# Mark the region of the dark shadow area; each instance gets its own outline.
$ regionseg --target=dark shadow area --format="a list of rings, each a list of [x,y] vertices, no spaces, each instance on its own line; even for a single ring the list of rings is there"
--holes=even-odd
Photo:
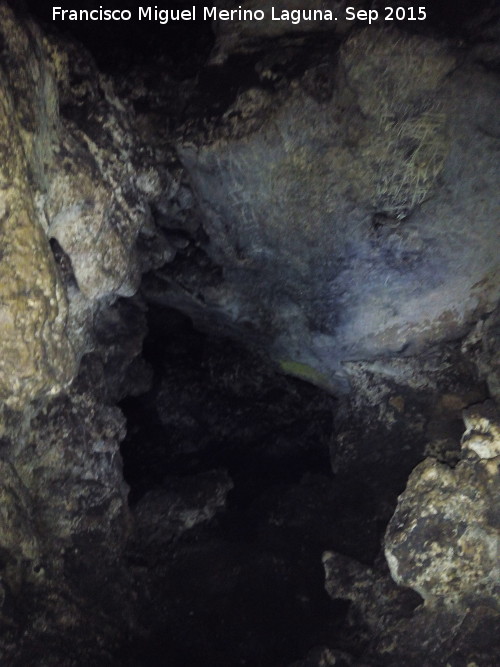
[[[5,31],[0,41],[4,160],[0,198],[6,279],[1,315],[7,336],[0,365],[0,474],[0,665],[72,667],[294,667],[488,664],[498,611],[491,544],[497,535],[498,413],[491,399],[499,393],[497,261],[491,243],[496,231],[490,199],[496,183],[495,81],[483,69],[499,67],[498,49],[491,52],[494,2],[434,1],[425,24],[372,26],[375,36],[366,37],[367,22],[316,32],[303,25],[293,34],[282,26],[259,35],[219,33],[212,22],[53,21],[54,0],[8,0],[24,20],[0,1]],[[138,10],[135,0],[60,0],[61,9]],[[191,10],[192,3],[176,0],[152,9]],[[335,395],[284,373],[284,369],[339,394]],[[385,4],[361,0],[360,8]]]
[[[137,535],[129,550],[129,566],[152,596],[138,601],[141,620],[147,627],[147,638],[133,640],[120,657],[123,665],[218,666],[242,664],[258,667],[281,667],[303,656],[314,646],[334,642],[342,646],[348,602],[331,600],[325,592],[322,553],[329,548],[370,564],[378,554],[385,523],[376,520],[377,500],[373,498],[373,476],[365,470],[366,480],[357,475],[336,480],[330,468],[330,451],[335,435],[336,400],[322,390],[277,372],[273,365],[228,339],[218,339],[195,330],[187,317],[171,309],[154,307],[148,314],[148,332],[143,355],[155,370],[151,391],[120,403],[128,422],[127,437],[122,447],[125,477],[131,488],[130,501],[137,520]],[[184,503],[198,513],[203,503],[209,507],[217,490],[197,501],[185,500],[204,493],[208,477],[232,480],[225,507],[220,506],[212,518],[185,529],[160,532],[173,515],[161,505],[162,494],[169,499],[170,507]],[[359,653],[366,647],[360,639]],[[390,491],[395,500],[399,489]]]
[[[194,474],[216,467],[224,467],[232,477],[246,479],[245,486],[252,480],[255,489],[266,487],[277,475],[287,481],[298,482],[304,471],[329,472],[329,445],[333,436],[335,399],[318,388],[278,373],[271,364],[229,339],[219,339],[196,331],[188,318],[177,311],[166,308],[152,308],[148,315],[149,334],[144,344],[144,358],[154,369],[153,387],[146,395],[126,398],[121,405],[128,419],[128,435],[123,447],[126,479],[132,488],[131,503],[135,502],[145,488],[160,482],[165,474]]]
[[[143,19],[138,21],[138,7],[177,10],[188,10],[200,3],[183,0],[176,0],[166,3],[152,4],[142,3],[137,0],[121,0],[117,3],[106,3],[101,0],[61,0],[57,2],[41,0],[26,0],[26,6],[31,14],[49,28],[56,29],[81,42],[92,54],[101,70],[113,74],[126,73],[131,66],[149,64],[154,67],[160,58],[171,74],[180,79],[193,76],[204,61],[213,45],[214,38],[210,21],[171,21],[163,26],[159,21]],[[65,10],[82,10],[117,9],[131,12],[131,20],[109,21],[71,21],[66,18],[53,20],[53,7],[60,7]]]
[[[57,4],[51,0],[24,0],[24,4],[30,13],[49,28],[54,28],[80,41],[94,55],[100,70],[114,74],[126,73],[132,66],[151,66],[154,71],[160,61],[171,77],[179,80],[195,76],[203,66],[214,44],[214,28],[212,20],[202,20],[202,7],[212,5],[194,0],[171,0],[165,3],[148,5],[136,0],[123,0],[116,4],[107,4],[99,0],[61,0]],[[472,3],[465,0],[435,0],[425,6],[427,19],[423,22],[414,22],[405,20],[390,22],[394,26],[412,32],[416,30],[449,37],[470,38],[471,25],[483,13],[482,23],[487,20],[487,12],[497,6],[496,0],[482,0]],[[87,21],[53,20],[53,10],[55,6],[68,10],[81,10],[118,9],[132,12],[130,20],[114,21]],[[196,5],[196,20],[170,20],[163,25],[157,20],[138,20],[138,7],[150,7],[154,10],[189,11]],[[400,7],[408,6],[412,3],[386,2],[367,2],[365,8],[375,8],[385,17],[385,6]],[[234,1],[233,5],[236,9],[241,4]],[[356,21],[360,28],[365,24],[361,21]],[[231,4],[226,3],[223,8],[230,8]]]

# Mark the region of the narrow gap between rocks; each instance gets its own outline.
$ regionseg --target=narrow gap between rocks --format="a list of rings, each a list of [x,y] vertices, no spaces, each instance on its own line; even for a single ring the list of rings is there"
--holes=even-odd
[[[498,258],[494,255],[495,221],[488,207],[498,179],[492,156],[498,136],[494,74],[499,64],[494,2],[436,1],[425,23],[371,29],[360,22],[340,28],[247,32],[240,26],[205,21],[171,25],[53,21],[49,2],[2,1],[0,26],[1,84],[5,91],[5,174],[19,172],[24,189],[1,192],[0,213],[7,212],[3,244],[13,279],[6,292],[7,322],[28,323],[26,331],[4,327],[14,362],[0,378],[23,412],[0,406],[1,483],[0,488],[0,664],[43,665],[109,667],[317,667],[321,665],[490,664],[499,614],[493,540],[497,540],[499,417],[492,398],[498,399]],[[16,240],[18,236],[36,244],[33,267]],[[10,203],[26,197],[28,216],[24,223]],[[331,393],[282,373],[280,367],[331,389]],[[93,8],[102,0],[79,0],[65,5]],[[25,20],[28,6],[44,30]],[[57,276],[43,236],[45,232],[58,268]]]
[[[379,499],[373,497],[373,479],[354,476],[336,480],[331,470],[330,447],[334,442],[337,400],[320,389],[281,374],[257,356],[228,339],[215,338],[195,330],[188,317],[170,308],[152,307],[148,315],[149,332],[144,345],[144,357],[154,370],[152,388],[142,396],[126,398],[120,405],[128,420],[127,436],[122,446],[125,479],[130,486],[130,501],[137,526],[128,556],[131,568],[149,583],[144,589],[155,591],[155,599],[139,600],[140,617],[147,620],[150,635],[129,645],[121,659],[132,665],[247,665],[269,667],[287,664],[315,646],[337,639],[341,646],[348,601],[332,601],[325,591],[322,552],[332,549],[370,565],[377,556],[385,524],[375,517]],[[390,489],[394,504],[399,488]]]

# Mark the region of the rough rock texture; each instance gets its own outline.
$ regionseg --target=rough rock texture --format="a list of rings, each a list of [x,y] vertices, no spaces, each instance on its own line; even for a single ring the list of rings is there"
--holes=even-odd
[[[54,399],[32,419],[27,421],[2,441],[2,497],[1,570],[3,593],[0,615],[1,628],[0,654],[3,665],[50,665],[105,664],[132,619],[126,574],[120,559],[130,527],[126,486],[123,481],[119,444],[124,432],[124,420],[117,408],[105,407],[87,392],[74,390],[71,394]],[[37,653],[43,643],[47,662],[38,662]]]
[[[0,21],[2,36],[2,52],[0,64],[0,155],[1,168],[0,181],[0,343],[2,350],[0,361],[0,399],[13,406],[21,405],[28,399],[39,394],[56,392],[70,380],[75,369],[73,355],[66,330],[67,312],[66,298],[36,210],[36,199],[43,162],[50,159],[50,144],[57,115],[57,96],[47,63],[43,59],[42,39],[38,30],[19,25],[8,8],[3,3],[0,7]]]
[[[143,552],[146,545],[159,549],[168,545],[172,539],[200,523],[211,520],[218,510],[224,507],[227,494],[234,484],[224,471],[212,471],[187,479],[168,477],[163,480],[163,487],[147,492],[134,508],[134,516],[137,525],[134,538],[139,547],[139,551]]]
[[[371,495],[371,515],[373,520],[387,523],[394,513],[397,495],[404,490],[409,474],[425,456],[434,456],[440,461],[454,466],[460,457],[460,439],[463,429],[461,414],[465,407],[488,398],[487,389],[470,361],[462,354],[459,344],[448,344],[434,349],[428,354],[378,360],[373,362],[351,362],[346,365],[351,378],[352,393],[340,400],[335,416],[336,433],[330,444],[332,469],[338,479],[345,483],[363,483],[367,494]]]
[[[349,600],[351,604],[347,617],[347,624],[354,636],[351,640],[351,650],[357,659],[354,664],[363,664],[363,655],[369,653],[372,646],[376,646],[380,638],[395,632],[393,628],[411,617],[420,600],[419,596],[410,591],[399,588],[390,577],[385,564],[376,563],[374,567],[368,567],[360,562],[334,552],[324,552],[323,563],[325,570],[325,587],[328,593],[334,600],[339,599]]]
[[[498,10],[477,17],[463,33],[465,43],[437,37],[423,25],[411,32],[349,25],[296,27],[267,21],[248,33],[248,26],[220,23],[210,57],[194,56],[189,79],[173,66],[166,50],[154,64],[104,76],[82,46],[49,30],[44,34],[17,3],[0,0],[0,660],[9,667],[150,664],[157,648],[165,664],[207,664],[207,649],[216,663],[281,664],[304,656],[303,665],[494,665],[498,651],[498,405],[499,392],[498,161]],[[201,329],[226,338],[193,346],[193,338],[169,310],[149,357],[140,353],[155,305],[179,308]],[[130,512],[119,450],[126,424],[116,402],[140,395],[124,449],[138,505]],[[339,400],[276,373],[280,370],[341,396]],[[388,565],[376,557],[385,525],[394,513],[384,541]],[[332,550],[325,559],[329,600],[322,589],[321,551]],[[260,354],[235,350],[231,337]],[[345,3],[321,3],[341,14]],[[143,472],[155,468],[145,489]],[[466,426],[460,447],[462,410]]]
[[[465,422],[467,429],[462,440],[462,448],[465,458],[453,468],[432,459],[425,459],[413,472],[393,518],[389,524],[385,541],[385,552],[395,582],[415,589],[430,606],[440,599],[449,605],[460,604],[462,600],[481,599],[486,603],[498,604],[500,589],[500,479],[498,474],[499,458],[499,421],[493,403],[471,407],[465,411]]]
[[[413,667],[420,665],[461,665],[476,664],[492,667],[496,664],[499,646],[497,629],[499,621],[498,610],[491,606],[476,601],[465,607],[450,607],[440,602],[433,606],[419,605],[420,598],[410,590],[398,588],[390,578],[386,565],[379,563],[372,568],[334,553],[325,553],[324,558],[327,590],[334,599],[341,598],[350,600],[351,604],[347,618],[346,638],[349,649],[347,657],[356,665],[397,666],[403,664]]]
[[[347,391],[349,374],[345,361],[378,358],[419,352],[431,343],[461,337],[476,319],[493,309],[498,295],[497,223],[500,212],[498,196],[498,164],[493,155],[499,132],[495,112],[500,94],[496,78],[470,63],[445,42],[372,27],[349,36],[336,55],[328,44],[309,51],[288,52],[289,60],[300,60],[302,69],[289,72],[275,51],[277,79],[272,90],[258,82],[240,94],[224,113],[198,130],[188,126],[179,145],[179,155],[191,178],[209,238],[207,253],[223,269],[224,281],[198,292],[199,312],[207,312],[242,333],[250,327],[285,369],[339,391]],[[185,305],[196,311],[194,302]]]
[[[490,394],[500,404],[500,352],[498,344],[500,337],[500,309],[499,307],[486,318],[479,320],[478,322],[463,342],[462,346],[464,353],[470,355],[475,361],[481,375],[487,383]]]
[[[121,543],[126,535],[127,507],[127,489],[122,476],[120,455],[118,445],[125,435],[124,418],[119,409],[100,405],[94,396],[83,393],[54,400],[48,407],[39,413],[31,423],[27,443],[17,443],[15,458],[17,471],[23,484],[36,499],[36,516],[40,528],[45,528],[55,549],[56,531],[63,544],[78,539],[78,535],[95,535],[102,533],[101,541],[110,540],[110,548]]]
[[[461,461],[453,471],[443,464],[427,459],[411,475],[407,488],[389,525],[386,541],[386,555],[394,578],[399,584],[413,587],[430,605],[437,598],[454,605],[462,598],[479,598],[498,600],[500,575],[499,568],[500,538],[498,524],[500,495],[498,488],[498,462],[470,464]]]
[[[41,549],[31,510],[31,499],[28,491],[22,482],[13,466],[8,462],[2,460],[1,465],[1,528],[2,541],[1,545],[2,563],[3,570],[2,577],[2,607],[5,596],[5,586],[17,591],[25,572],[40,562]]]
[[[133,139],[125,107],[114,97],[111,84],[101,77],[87,54],[74,45],[46,35],[12,3],[1,2],[0,7],[0,145],[2,171],[0,179],[0,427],[1,449],[0,483],[2,499],[0,547],[1,594],[0,617],[0,661],[6,665],[38,665],[109,664],[110,656],[131,621],[127,574],[120,559],[131,525],[118,445],[125,435],[123,414],[110,403],[129,391],[130,382],[147,384],[147,369],[140,363],[128,370],[141,348],[145,329],[143,320],[129,316],[126,325],[118,326],[124,307],[115,301],[118,294],[129,294],[138,286],[138,263],[134,259],[135,242],[146,213],[142,198],[134,190],[130,152]]]
[[[139,230],[149,217],[143,194],[158,177],[154,174],[138,172],[133,163],[138,147],[128,109],[115,95],[110,81],[98,72],[89,56],[73,43],[43,34],[32,21],[19,18],[5,2],[0,6],[2,39],[1,84],[2,161],[3,169],[0,205],[2,244],[2,354],[0,373],[0,398],[18,407],[31,398],[57,391],[75,375],[75,358],[95,347],[92,332],[92,317],[97,301],[105,297],[112,301],[118,295],[130,295],[137,289],[140,275],[136,246]],[[48,242],[51,238],[59,266],[58,273]]]
[[[492,401],[470,407],[463,412],[466,430],[462,438],[462,459],[453,467],[429,457],[414,469],[387,529],[384,542],[387,565],[378,562],[373,569],[335,553],[324,553],[326,588],[331,597],[352,600],[348,622],[358,637],[361,646],[360,663],[391,665],[406,664],[495,664],[499,644],[497,631],[500,623],[499,593],[500,515],[500,492],[498,470],[498,412]]]
[[[98,72],[88,58],[76,45],[57,42],[47,39],[51,61],[58,86],[60,110],[59,144],[56,148],[47,176],[48,185],[42,203],[48,226],[48,234],[57,240],[70,259],[79,289],[89,299],[112,293],[130,295],[137,289],[139,276],[137,257],[134,253],[137,235],[145,217],[145,210],[138,198],[135,183],[136,174],[131,160],[134,149],[134,136],[127,110],[114,94],[111,82]]]

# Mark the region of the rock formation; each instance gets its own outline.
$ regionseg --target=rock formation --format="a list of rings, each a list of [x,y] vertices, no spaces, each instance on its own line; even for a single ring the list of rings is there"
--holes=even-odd
[[[459,22],[445,22],[449,5],[442,0],[425,24],[369,25],[345,20],[346,2],[303,3],[334,12],[337,23],[225,22],[169,26],[171,43],[152,27],[147,41],[141,24],[122,25],[108,43],[95,37],[105,26],[63,25],[48,19],[48,3],[0,1],[0,663],[14,667],[147,664],[358,665],[492,665],[498,660],[500,515],[499,200],[500,12],[485,0],[474,14],[458,8]],[[265,4],[258,0],[241,5],[259,11]],[[361,0],[352,6],[363,11],[373,4]],[[279,11],[301,4],[279,2]],[[322,552],[328,598],[323,590]]]

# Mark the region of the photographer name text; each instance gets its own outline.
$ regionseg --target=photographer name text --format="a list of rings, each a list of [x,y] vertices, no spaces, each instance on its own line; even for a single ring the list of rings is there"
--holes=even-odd
[[[52,6],[52,21],[65,21],[124,22],[133,20],[154,22],[164,25],[173,22],[186,22],[199,20],[210,21],[242,21],[257,22],[266,20],[287,22],[296,25],[304,21],[321,22],[332,22],[340,20],[359,21],[371,24],[380,21],[423,21],[428,17],[425,6],[401,7],[394,6],[376,9],[362,10],[349,6],[340,14],[331,10],[309,9],[295,9],[289,10],[272,7],[265,9],[244,9],[240,6],[236,9],[228,10],[215,7],[204,7],[193,6],[189,9],[166,9],[155,6],[138,7],[136,11],[125,9],[109,9],[101,6],[97,9],[67,9],[57,6]]]

